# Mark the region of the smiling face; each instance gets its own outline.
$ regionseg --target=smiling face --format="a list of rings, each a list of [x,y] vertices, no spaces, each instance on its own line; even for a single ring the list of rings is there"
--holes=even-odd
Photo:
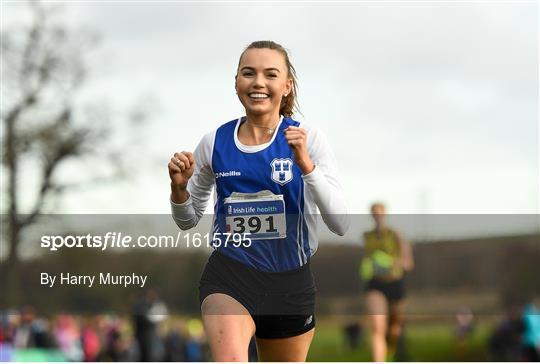
[[[283,96],[290,93],[292,88],[292,80],[288,78],[288,72],[284,57],[279,51],[265,48],[259,49],[247,49],[241,58],[235,81],[235,87],[240,101],[246,110],[246,114],[259,115],[269,114],[268,115],[278,114]]]

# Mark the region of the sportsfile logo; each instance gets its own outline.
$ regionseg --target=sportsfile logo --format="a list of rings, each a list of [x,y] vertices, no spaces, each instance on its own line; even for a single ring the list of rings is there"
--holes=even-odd
[[[223,177],[234,177],[241,176],[241,172],[237,171],[229,171],[225,172],[219,172],[215,173],[215,179],[216,179]]]

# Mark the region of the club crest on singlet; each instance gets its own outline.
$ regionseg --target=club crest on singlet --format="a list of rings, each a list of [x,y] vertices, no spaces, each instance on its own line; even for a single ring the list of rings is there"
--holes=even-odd
[[[293,162],[290,158],[274,158],[270,164],[272,168],[272,172],[271,176],[272,180],[281,185],[284,185],[289,182],[293,179],[293,174],[292,170]]]

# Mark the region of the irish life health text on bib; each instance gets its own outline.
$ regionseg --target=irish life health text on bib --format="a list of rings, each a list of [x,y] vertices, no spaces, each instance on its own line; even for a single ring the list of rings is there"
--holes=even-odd
[[[275,195],[268,191],[262,191],[254,194],[234,193],[229,198],[225,198],[224,202],[225,212],[226,232],[232,234],[236,233],[245,234],[252,240],[263,239],[281,239],[286,238],[286,226],[285,205],[283,195]]]

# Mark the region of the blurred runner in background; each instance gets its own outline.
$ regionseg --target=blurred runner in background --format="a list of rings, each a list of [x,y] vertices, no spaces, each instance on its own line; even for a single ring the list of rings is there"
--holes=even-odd
[[[371,345],[373,360],[379,362],[393,359],[402,330],[405,291],[403,278],[405,273],[413,269],[414,263],[411,246],[396,230],[392,229],[386,225],[386,210],[383,203],[374,203],[371,207],[371,211],[375,224],[375,228],[364,233],[364,240],[365,256],[361,263],[360,272],[363,279],[366,283],[366,305],[369,323],[372,333]]]

